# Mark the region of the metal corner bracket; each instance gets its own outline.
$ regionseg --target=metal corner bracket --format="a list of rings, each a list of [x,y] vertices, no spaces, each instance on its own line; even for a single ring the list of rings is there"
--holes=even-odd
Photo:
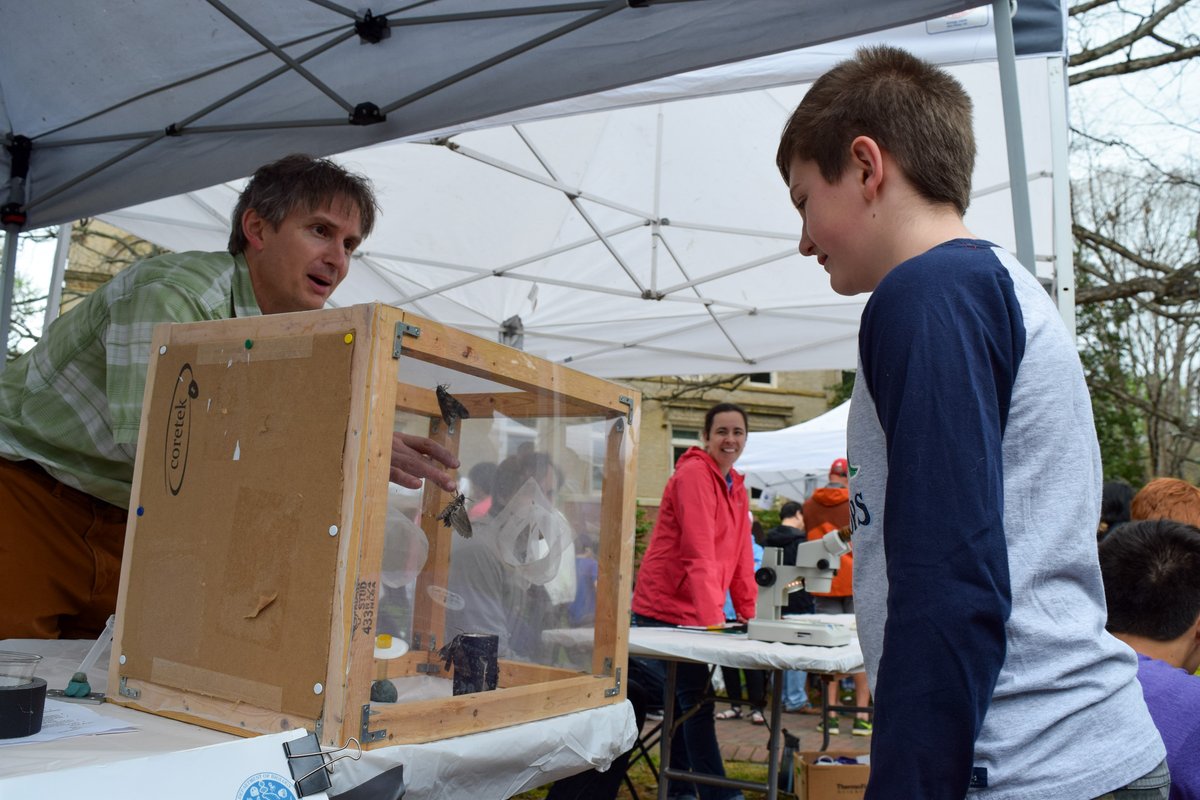
[[[616,696],[620,693],[621,687],[621,669],[617,668],[615,671],[615,681],[613,687],[608,689],[605,689],[604,694],[605,697],[611,697]]]
[[[386,729],[382,729],[374,731],[369,731],[371,710],[370,703],[362,705],[361,716],[361,723],[360,730],[362,742],[367,743],[378,741],[385,739],[387,735]]]
[[[421,334],[421,329],[417,326],[402,322],[397,322],[395,328],[395,333],[393,347],[392,357],[396,359],[400,358],[402,352],[403,342],[403,336],[408,335],[419,338]]]
[[[629,424],[632,425],[633,419],[633,401],[632,397],[624,395],[618,395],[618,402],[628,407],[626,414],[626,418]]]

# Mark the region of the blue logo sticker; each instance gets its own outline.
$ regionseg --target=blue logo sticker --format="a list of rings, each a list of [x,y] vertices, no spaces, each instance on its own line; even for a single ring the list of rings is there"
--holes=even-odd
[[[290,787],[291,781],[276,773],[264,772],[255,774],[244,781],[235,796],[235,800],[297,800],[296,795]]]

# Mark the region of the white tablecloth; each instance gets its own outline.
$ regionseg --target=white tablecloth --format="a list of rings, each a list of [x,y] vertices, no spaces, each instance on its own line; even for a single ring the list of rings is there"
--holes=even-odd
[[[344,791],[403,763],[407,800],[427,798],[504,798],[595,766],[603,768],[635,742],[637,730],[631,705],[627,702],[497,730],[417,745],[400,745],[367,751],[358,763],[345,759],[336,763],[331,792]],[[254,741],[107,703],[85,707],[136,727],[134,732],[70,738],[53,742],[0,747],[0,800],[56,795],[28,793],[65,786],[88,791],[89,800],[130,797],[131,786],[111,795],[97,791],[96,772],[121,761],[174,753],[216,744]],[[91,646],[91,641],[0,640],[0,649],[40,653],[44,659],[37,673],[53,688],[63,688]],[[87,674],[94,690],[106,691],[106,657]],[[189,779],[204,781],[202,774]]]
[[[630,630],[629,648],[631,656],[685,660],[738,668],[795,670],[832,673],[847,673],[863,670],[863,658],[853,624],[854,615],[806,615],[805,619],[834,621],[847,625],[852,634],[851,643],[837,648],[750,640],[746,633],[693,632],[674,628],[634,627]]]

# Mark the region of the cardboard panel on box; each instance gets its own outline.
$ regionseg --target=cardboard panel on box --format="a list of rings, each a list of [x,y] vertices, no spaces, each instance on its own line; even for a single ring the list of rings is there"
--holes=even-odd
[[[831,751],[818,752],[812,751],[805,751],[799,754],[800,758],[798,797],[807,800],[860,800],[864,797],[870,767],[865,764],[850,764],[836,763],[838,757],[863,758],[862,754]],[[835,763],[817,763],[823,756],[832,759]]]

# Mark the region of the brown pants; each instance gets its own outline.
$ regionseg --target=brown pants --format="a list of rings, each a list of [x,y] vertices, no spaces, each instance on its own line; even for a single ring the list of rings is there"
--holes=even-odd
[[[60,483],[31,461],[12,462],[0,457],[0,638],[94,638],[101,633],[108,618],[115,610],[127,514],[124,510]]]

